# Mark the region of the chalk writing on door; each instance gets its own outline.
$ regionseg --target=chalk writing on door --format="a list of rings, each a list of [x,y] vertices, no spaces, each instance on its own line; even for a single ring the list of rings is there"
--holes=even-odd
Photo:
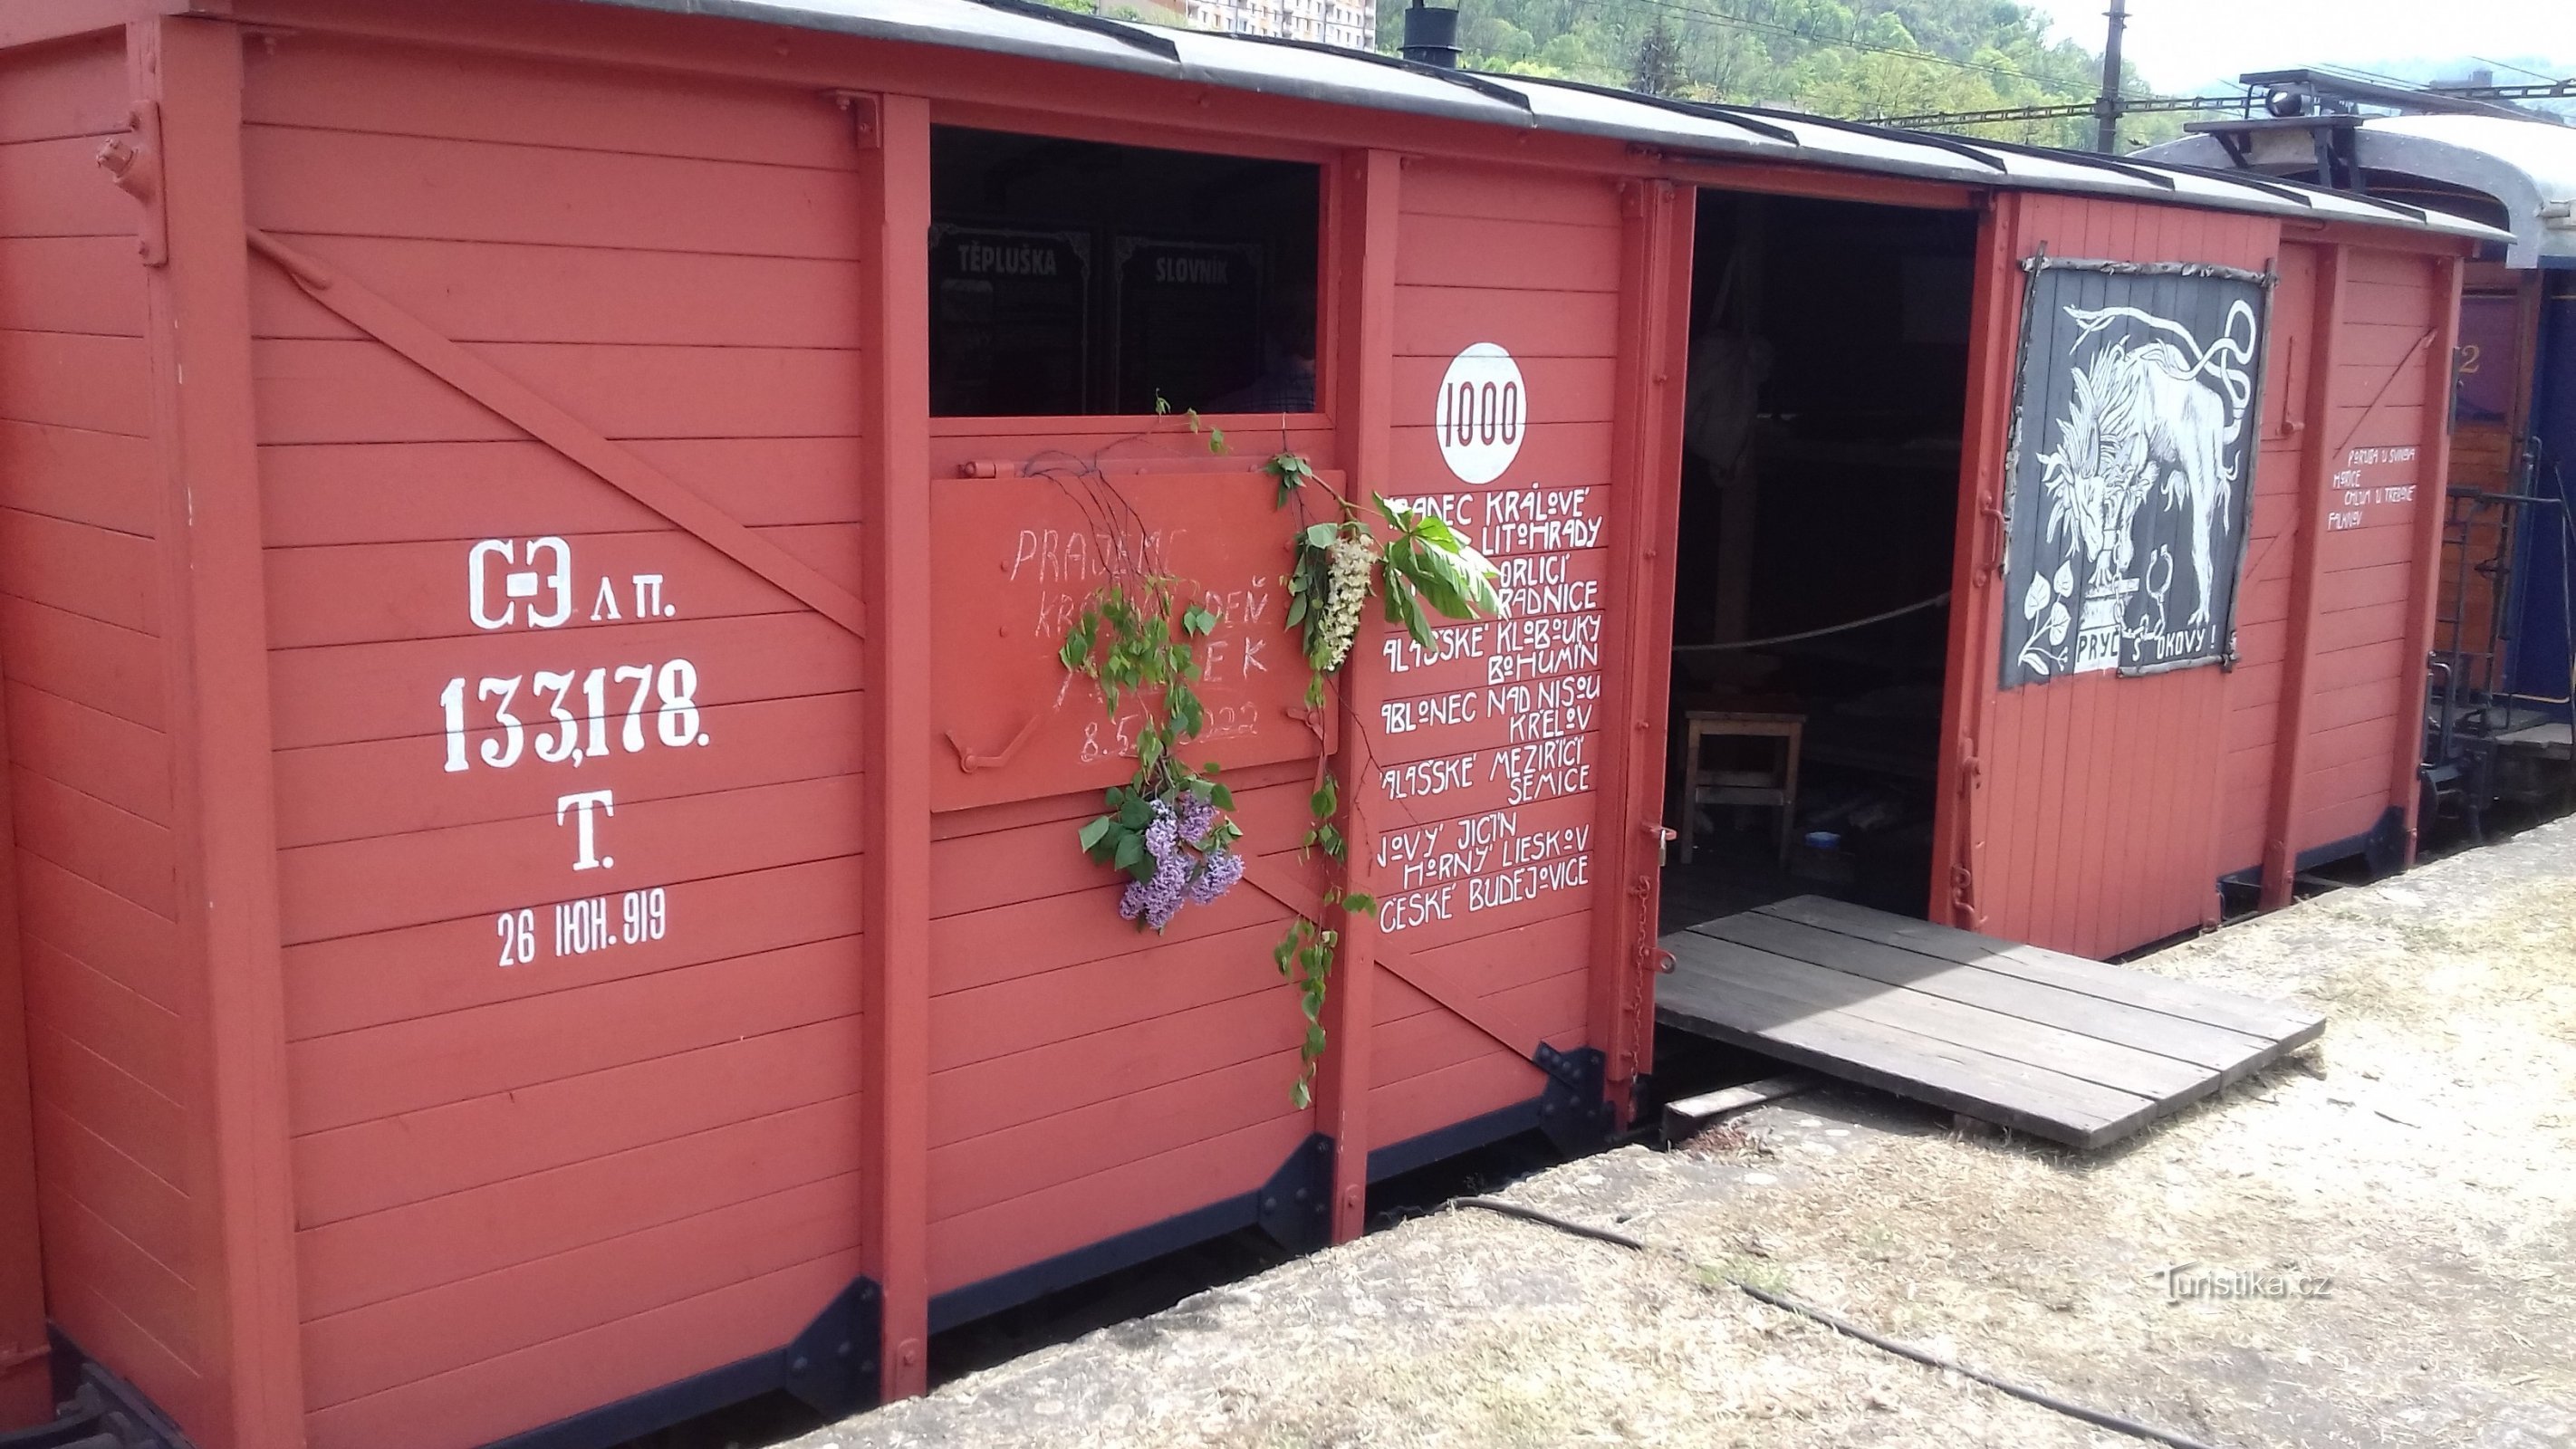
[[[2346,466],[2335,473],[2329,482],[2325,519],[2329,532],[2359,528],[2372,521],[2373,510],[2385,514],[2392,504],[2410,510],[2418,494],[2413,467],[2405,468],[2410,482],[2372,483],[2369,474],[2371,469],[2414,464],[2420,453],[2416,446],[2354,447],[2347,453]]]

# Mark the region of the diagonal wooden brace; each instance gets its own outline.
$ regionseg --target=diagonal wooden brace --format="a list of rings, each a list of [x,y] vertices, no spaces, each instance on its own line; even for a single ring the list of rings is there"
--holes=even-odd
[[[305,293],[355,327],[747,569],[856,635],[864,637],[862,605],[857,597],[683,485],[384,298],[254,227],[248,234],[250,249],[279,266]]]
[[[1491,1039],[1535,1071],[1540,1071],[1535,1059],[1542,1040],[1514,1030],[1460,984],[1385,943],[1382,937],[1373,954],[1374,962]],[[1310,920],[1323,921],[1329,912],[1319,896],[1294,876],[1266,862],[1247,858],[1244,881]]]

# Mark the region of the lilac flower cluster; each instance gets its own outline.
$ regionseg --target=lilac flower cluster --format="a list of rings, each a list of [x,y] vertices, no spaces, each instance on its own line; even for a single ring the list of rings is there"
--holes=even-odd
[[[1154,818],[1143,833],[1155,870],[1149,879],[1133,881],[1126,887],[1118,910],[1122,919],[1139,920],[1159,933],[1185,904],[1211,905],[1240,879],[1245,868],[1241,858],[1222,845],[1210,846],[1207,841],[1218,820],[1213,804],[1185,793],[1177,809],[1166,801],[1153,804]]]

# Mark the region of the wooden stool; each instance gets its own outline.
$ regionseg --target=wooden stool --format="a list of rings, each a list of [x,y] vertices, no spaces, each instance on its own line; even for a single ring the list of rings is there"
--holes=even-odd
[[[1702,807],[1734,804],[1779,810],[1778,853],[1785,862],[1794,826],[1804,714],[1791,712],[1691,710],[1685,712],[1686,729],[1683,762],[1684,819],[1680,841],[1680,861],[1690,863]],[[1702,741],[1730,737],[1770,738],[1780,741],[1779,769],[1754,781],[1718,782],[1718,772],[1702,769]]]

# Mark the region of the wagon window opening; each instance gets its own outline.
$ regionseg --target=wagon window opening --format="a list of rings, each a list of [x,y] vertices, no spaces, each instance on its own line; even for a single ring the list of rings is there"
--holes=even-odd
[[[1316,411],[1317,277],[1321,174],[1313,164],[939,126],[932,133],[930,393],[934,416],[967,417],[1267,413]]]
[[[1822,894],[1919,917],[1927,913],[1962,435],[1976,225],[1968,214],[1703,191],[1698,212],[1675,601],[1670,825],[1680,832],[1664,878],[1666,930],[1745,910],[1793,895]]]

